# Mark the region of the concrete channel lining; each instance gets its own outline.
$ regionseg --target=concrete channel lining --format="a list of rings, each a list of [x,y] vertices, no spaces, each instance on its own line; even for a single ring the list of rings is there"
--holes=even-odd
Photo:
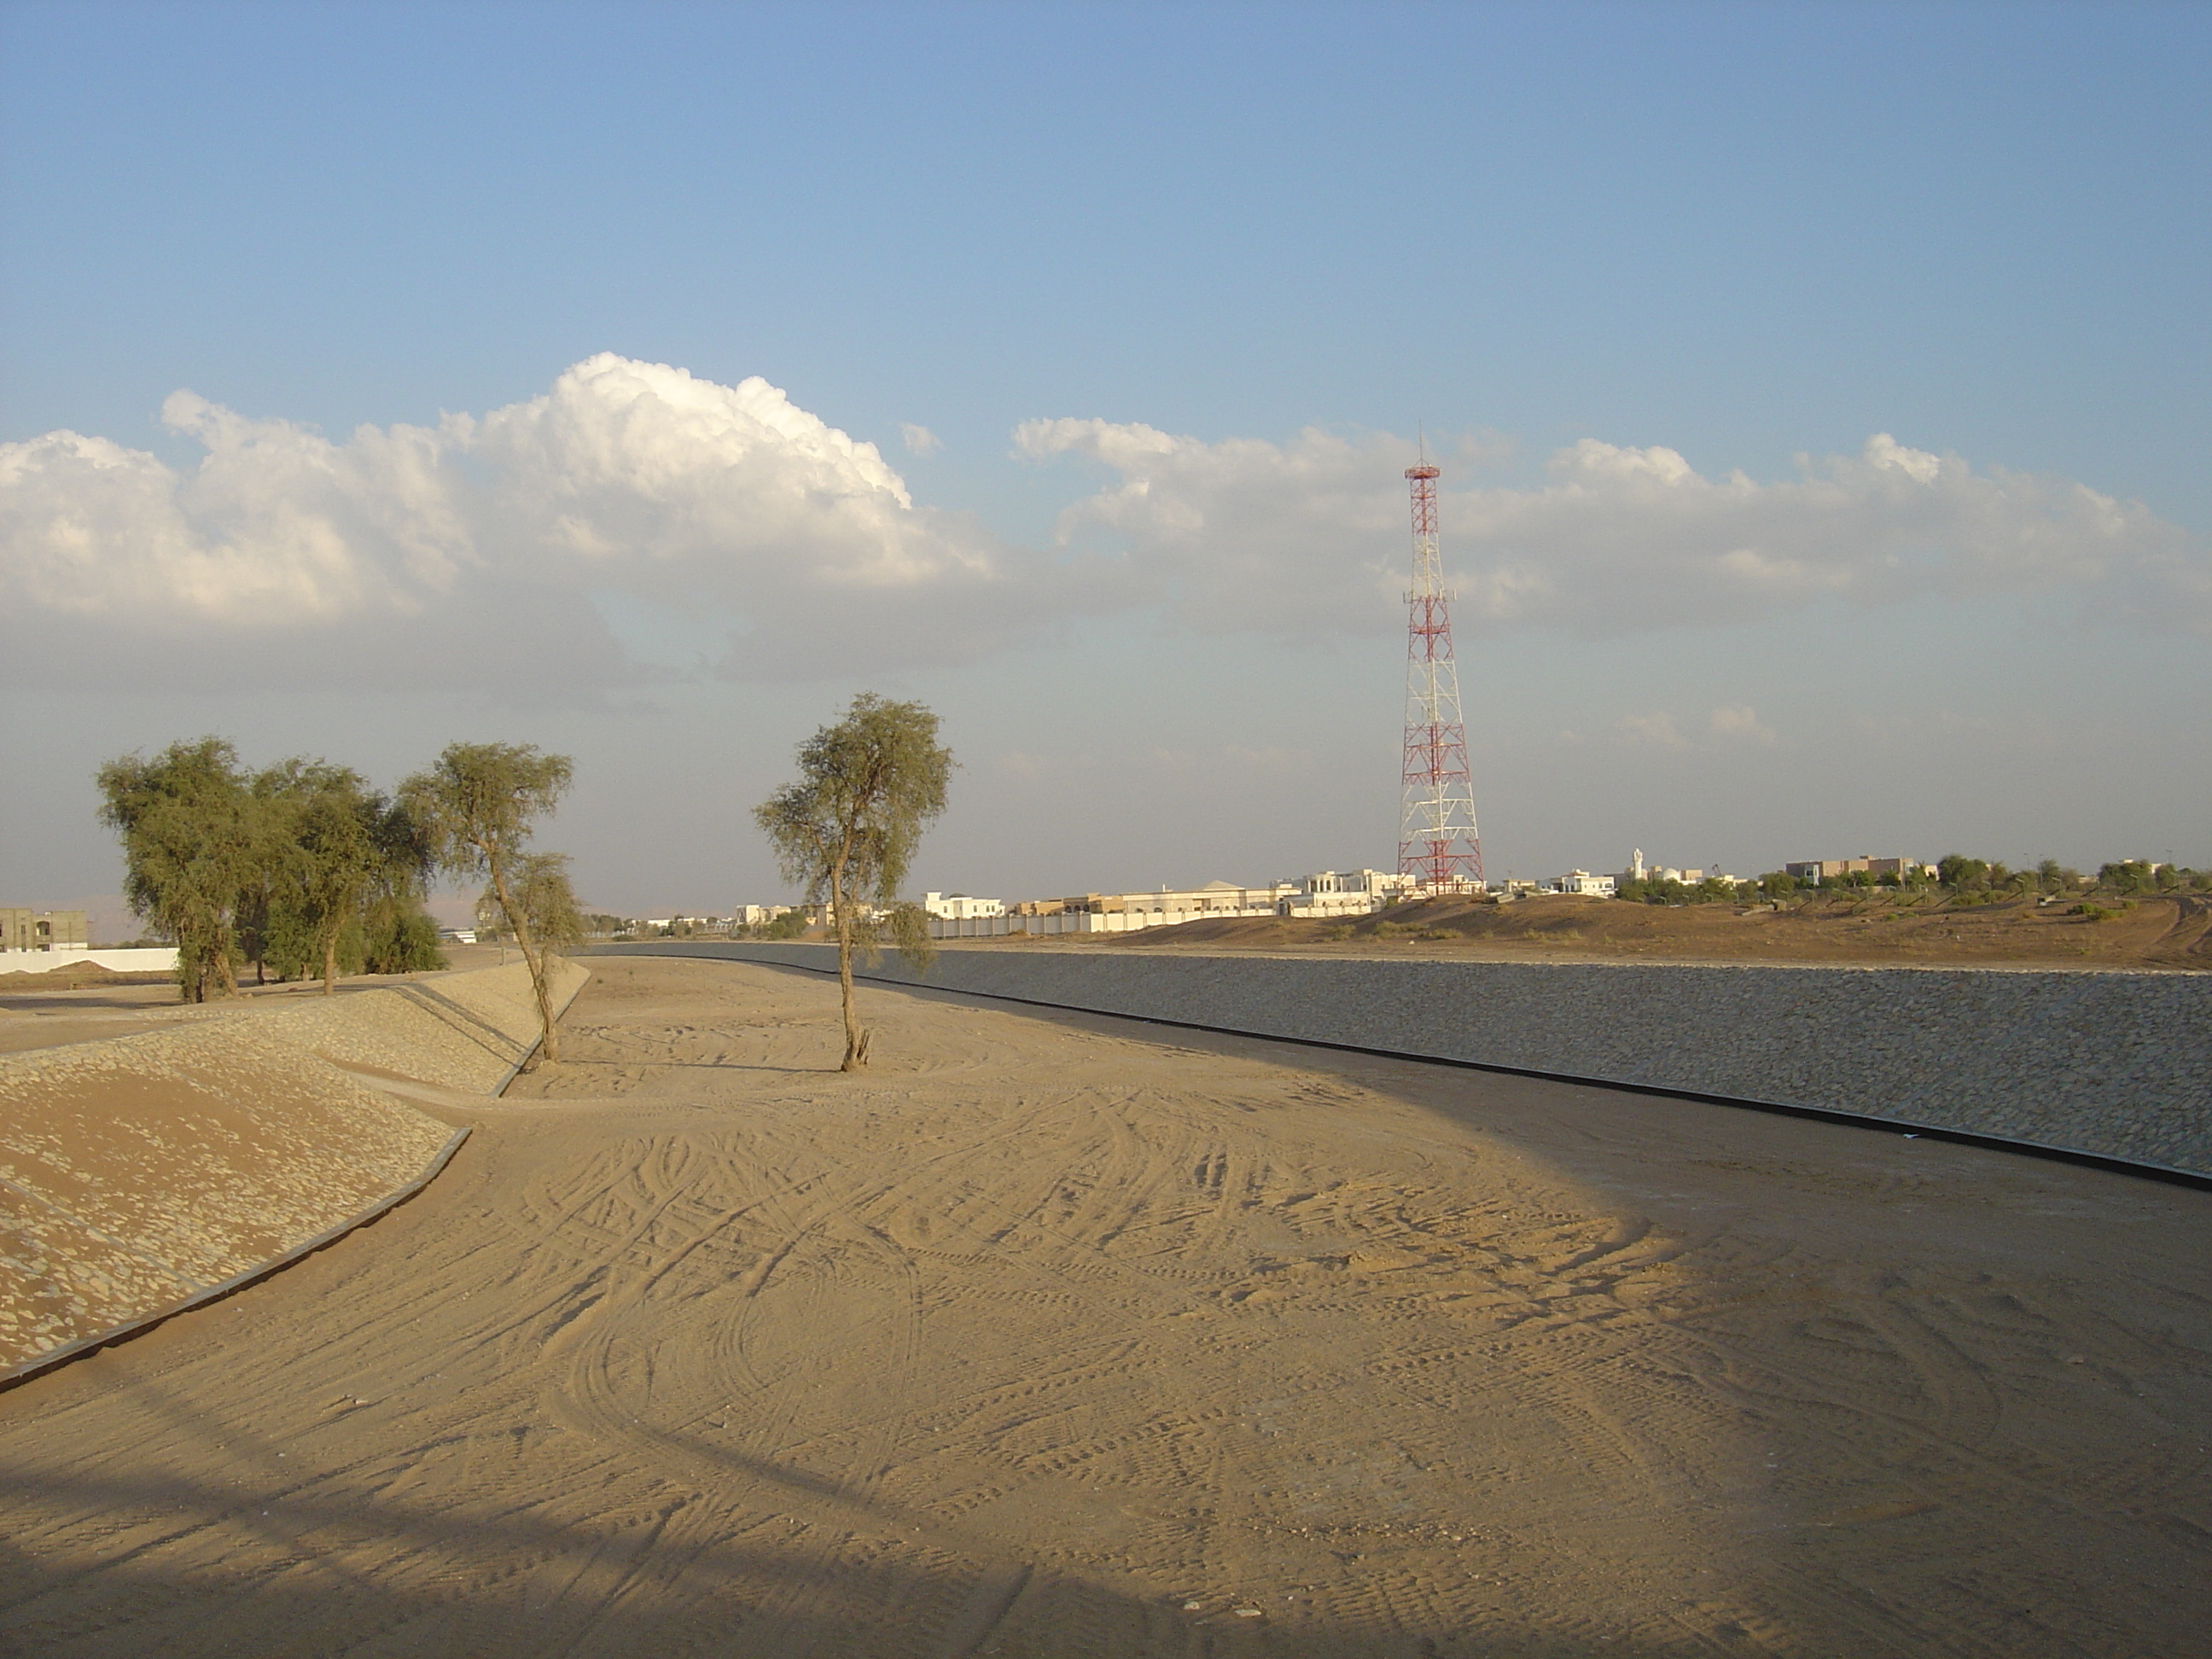
[[[924,980],[891,954],[860,972],[869,979],[1249,1035],[1826,1116],[2119,1164],[2198,1182],[2212,1178],[2212,974],[1932,968],[1851,969],[1625,963],[1503,963],[1051,947],[944,948]],[[600,947],[610,953],[688,955],[832,969],[836,950],[822,944],[690,940]]]
[[[538,1047],[537,1013],[526,970],[520,963],[408,981],[280,1009],[244,1007],[145,1031],[0,1057],[0,1387],[5,1387],[234,1291],[328,1244],[422,1190],[467,1138],[380,1085],[399,1079],[465,1093],[498,1094]],[[589,975],[579,963],[556,967],[556,1009],[565,1009]]]

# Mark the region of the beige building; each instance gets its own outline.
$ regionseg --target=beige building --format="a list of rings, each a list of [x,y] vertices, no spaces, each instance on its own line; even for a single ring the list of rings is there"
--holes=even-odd
[[[1006,914],[1007,907],[999,899],[958,894],[946,894],[930,890],[925,895],[922,908],[928,915],[943,920],[969,920],[1000,916]]]
[[[86,913],[81,910],[39,911],[20,908],[0,908],[0,950],[14,951],[46,951],[58,949],[83,949],[88,945]]]
[[[1323,871],[1311,874],[1297,884],[1282,884],[1294,888],[1278,902],[1279,914],[1286,917],[1316,919],[1372,914],[1413,896],[1417,879],[1410,875],[1363,868],[1355,872]]]
[[[1016,902],[999,914],[959,917],[933,915],[928,927],[933,938],[981,938],[1026,934],[1040,936],[1129,932],[1207,919],[1276,915],[1279,902],[1299,890],[1296,883],[1279,883],[1255,889],[1215,880],[1198,889],[1156,890],[1116,894],[1090,894]]]
[[[1899,858],[1877,858],[1863,855],[1856,858],[1785,862],[1784,872],[1798,880],[1825,884],[1851,874],[1864,873],[1878,880],[1886,876],[1895,879],[1920,875],[1933,877],[1937,873],[1936,866],[1916,860]]]
[[[1298,890],[1297,883],[1279,883],[1260,888],[1242,887],[1218,880],[1197,889],[1151,890],[1117,894],[1096,893],[1020,902],[1005,908],[1012,915],[1031,916],[1085,914],[1096,915],[1142,915],[1179,921],[1205,917],[1273,914],[1280,898]]]

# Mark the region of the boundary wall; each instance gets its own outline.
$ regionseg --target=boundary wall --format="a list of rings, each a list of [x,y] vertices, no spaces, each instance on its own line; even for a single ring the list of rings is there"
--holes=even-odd
[[[378,1085],[410,1082],[470,1093],[497,1095],[538,1046],[537,1016],[526,968],[520,964],[428,976],[274,1008],[247,1003],[197,1006],[151,1030],[0,1056],[0,1387],[230,1292],[334,1240],[412,1195],[438,1173],[467,1135]],[[580,964],[559,964],[556,1004],[564,1009],[589,975]]]
[[[1278,911],[1273,908],[1164,911],[1132,910],[1107,912],[1066,911],[1036,915],[1012,915],[965,918],[929,917],[928,930],[933,939],[1122,933],[1193,921],[1275,916]]]
[[[179,963],[176,946],[112,948],[64,946],[47,951],[0,951],[0,972],[43,973],[73,965],[88,963],[117,972],[174,972]]]
[[[1630,1088],[1864,1119],[1912,1129],[1992,1139],[2202,1177],[2212,1176],[2212,974],[1370,959],[1016,946],[943,950],[922,981],[891,954],[862,974],[867,979]],[[834,970],[834,946],[792,943],[688,941],[601,947],[614,954],[690,954]]]

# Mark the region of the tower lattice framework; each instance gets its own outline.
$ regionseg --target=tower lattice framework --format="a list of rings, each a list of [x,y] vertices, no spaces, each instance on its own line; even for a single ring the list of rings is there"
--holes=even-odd
[[[1437,531],[1436,467],[1425,461],[1405,472],[1412,491],[1413,582],[1409,591],[1408,657],[1398,870],[1430,891],[1480,888],[1484,882],[1449,615],[1449,592],[1443,586]]]

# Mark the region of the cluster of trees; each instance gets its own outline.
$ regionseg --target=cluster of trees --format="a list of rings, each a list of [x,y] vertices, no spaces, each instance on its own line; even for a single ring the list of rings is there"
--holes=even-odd
[[[1654,904],[1674,904],[1740,902],[1748,884],[1740,884],[1714,876],[1694,884],[1653,878],[1644,880],[1623,879],[1617,884],[1617,898]]]
[[[549,976],[551,959],[620,919],[582,913],[574,897],[567,855],[532,850],[531,836],[571,785],[572,762],[528,745],[454,744],[387,796],[349,769],[299,757],[249,772],[228,739],[210,737],[109,762],[98,774],[102,818],[123,840],[126,894],[135,911],[178,946],[179,988],[187,1001],[236,994],[243,969],[281,980],[319,973],[328,994],[342,973],[402,973],[446,965],[422,902],[436,874],[483,880],[479,925],[519,946],[531,971],[543,1040],[531,1063],[558,1058]],[[896,899],[923,830],[944,811],[953,757],[938,741],[939,718],[923,705],[865,694],[799,747],[799,776],[754,811],[785,875],[813,902],[827,902],[838,949],[848,1072],[865,1067],[870,1041],[854,1011],[854,957],[873,957],[887,933],[909,963],[925,968],[933,952],[923,912]],[[796,910],[759,931],[769,937],[797,935],[806,921]]]
[[[570,760],[527,745],[454,744],[390,796],[371,788],[357,772],[321,760],[295,757],[255,773],[242,767],[230,741],[210,737],[174,744],[154,757],[126,756],[100,769],[100,817],[122,837],[127,897],[137,913],[178,946],[179,988],[189,1002],[237,994],[240,972],[250,964],[259,980],[320,975],[327,994],[342,972],[405,973],[443,966],[435,926],[422,907],[430,880],[438,874],[487,881],[483,906],[519,946],[531,970],[543,1033],[542,1057],[556,1057],[547,960],[585,935],[564,855],[529,849],[535,822],[551,812],[572,779]]]
[[[435,927],[421,907],[434,860],[421,826],[400,803],[373,789],[352,769],[298,757],[254,773],[242,767],[232,743],[210,737],[174,744],[149,759],[134,755],[110,762],[98,771],[101,819],[121,836],[125,858],[125,893],[136,913],[177,946],[182,995],[191,1002],[237,993],[240,971],[250,964],[258,981],[322,975],[328,990],[342,972],[408,972],[442,965]]]
[[[764,922],[750,926],[743,930],[746,937],[767,940],[792,940],[802,937],[810,925],[807,913],[802,908],[792,908]],[[927,938],[926,918],[923,926],[923,938]]]
[[[2177,892],[2184,890],[2212,891],[2212,871],[2201,871],[2163,863],[2154,867],[2146,860],[2123,860],[2101,865],[2097,878],[2098,888],[2124,896]]]

